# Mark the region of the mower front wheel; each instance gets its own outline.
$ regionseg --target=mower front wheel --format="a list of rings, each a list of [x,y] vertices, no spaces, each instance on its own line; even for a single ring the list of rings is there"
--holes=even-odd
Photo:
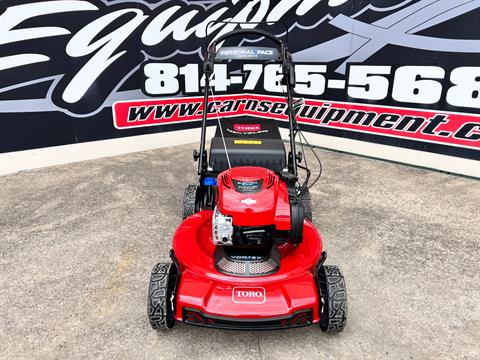
[[[338,266],[326,266],[322,265],[318,270],[317,279],[320,295],[320,326],[323,332],[334,333],[342,332],[345,328],[347,317],[347,295],[345,281],[342,273]]]
[[[185,189],[184,194],[182,210],[182,218],[183,220],[194,214],[197,211],[196,204],[198,186],[196,185],[187,185]]]
[[[175,323],[175,306],[177,279],[179,275],[177,268],[174,264],[168,263],[157,263],[152,270],[149,287],[148,300],[148,315],[150,323],[153,329],[171,329]]]
[[[304,209],[304,216],[308,221],[312,222],[313,217],[312,212],[312,200],[311,195],[308,189],[305,190],[305,191],[301,193],[300,197],[302,201]]]

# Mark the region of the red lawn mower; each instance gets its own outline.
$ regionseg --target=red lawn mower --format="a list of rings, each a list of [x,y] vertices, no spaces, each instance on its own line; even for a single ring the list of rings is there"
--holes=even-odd
[[[293,100],[292,96],[295,80],[292,58],[284,42],[269,32],[258,29],[238,29],[221,36],[211,43],[206,54],[204,66],[205,78],[204,109],[208,108],[210,85],[215,63],[222,60],[246,60],[275,62],[281,66],[289,119],[289,150],[288,154],[275,121],[247,116],[221,119],[217,116],[218,125],[207,156],[206,143],[207,111],[203,112],[200,151],[194,151],[194,158],[198,163],[199,184],[186,186],[183,204],[183,221],[176,231],[170,253],[172,263],[159,263],[152,269],[148,297],[148,316],[153,329],[171,329],[176,321],[213,328],[254,330],[291,328],[319,323],[322,331],[339,332],[345,328],[347,311],[346,287],[342,273],[337,266],[324,265],[326,256],[320,235],[312,223],[311,200],[308,183],[310,175],[303,149],[307,146],[315,153],[299,129],[295,114],[302,102]],[[216,47],[229,38],[246,34],[258,35],[275,42],[275,47]],[[304,138],[301,153],[296,151],[296,134]],[[300,185],[297,168],[305,170],[306,178]]]

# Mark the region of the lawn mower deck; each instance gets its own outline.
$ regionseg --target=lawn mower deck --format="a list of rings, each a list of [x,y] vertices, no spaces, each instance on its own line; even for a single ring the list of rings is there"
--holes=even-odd
[[[222,247],[215,246],[211,239],[212,211],[204,210],[187,218],[178,229],[173,239],[174,254],[182,275],[179,282],[175,318],[190,324],[226,328],[254,328],[253,324],[258,322],[260,328],[277,328],[307,325],[319,321],[319,296],[317,288],[315,273],[321,252],[321,240],[317,231],[309,222],[305,223],[303,242],[295,248],[287,243],[274,247],[267,252],[224,251]]]

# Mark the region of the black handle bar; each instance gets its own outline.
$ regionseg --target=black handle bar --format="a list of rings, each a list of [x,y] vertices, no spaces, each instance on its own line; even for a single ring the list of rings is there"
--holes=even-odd
[[[209,50],[213,48],[216,44],[234,36],[246,34],[254,34],[262,36],[267,38],[271,40],[277,44],[280,48],[283,46],[284,42],[272,34],[264,30],[258,29],[236,29],[232,31],[222,35],[219,37],[213,40],[210,46],[209,45]]]

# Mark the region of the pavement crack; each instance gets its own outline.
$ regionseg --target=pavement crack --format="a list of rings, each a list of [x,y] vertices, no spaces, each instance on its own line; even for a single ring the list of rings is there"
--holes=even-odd
[[[263,359],[260,343],[260,338],[261,332],[259,331],[257,331],[257,348],[260,360],[264,360]]]

